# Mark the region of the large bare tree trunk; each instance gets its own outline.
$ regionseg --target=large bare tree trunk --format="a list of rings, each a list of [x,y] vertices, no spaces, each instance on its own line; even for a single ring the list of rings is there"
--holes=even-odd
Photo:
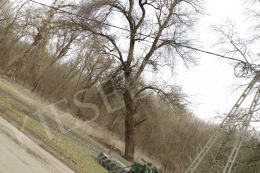
[[[133,161],[134,160],[135,142],[135,136],[134,119],[134,103],[128,90],[126,90],[124,94],[124,99],[126,112],[125,125],[125,151],[124,158],[129,161]]]

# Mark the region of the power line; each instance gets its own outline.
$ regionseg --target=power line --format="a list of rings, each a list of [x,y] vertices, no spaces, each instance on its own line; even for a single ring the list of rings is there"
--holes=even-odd
[[[89,20],[95,22],[103,24],[114,28],[126,31],[131,32],[130,30],[120,27],[113,25],[100,21],[86,17],[78,15],[79,14],[74,14],[74,13],[59,9],[60,8],[53,7],[39,2],[32,0],[28,0],[30,1],[37,4],[60,11],[77,17]],[[207,54],[208,54],[220,57],[227,59],[241,62],[245,63],[244,61],[229,57],[215,53],[208,51],[196,48],[190,46],[182,45],[182,44],[171,41],[168,41],[171,43],[178,46],[183,47],[190,49]],[[151,36],[140,33],[136,33],[138,34],[146,37],[153,38],[155,38]],[[168,40],[158,39],[161,41],[166,41]]]
[[[33,0],[28,0],[34,3],[36,3],[43,6],[57,10],[68,14],[73,15],[77,17],[89,20],[95,22],[99,23],[112,27],[122,30],[128,31],[129,33],[129,30],[124,28],[113,25],[103,22],[99,21],[95,19],[93,19],[83,16],[81,16],[77,14],[70,12],[54,7],[38,2]]]

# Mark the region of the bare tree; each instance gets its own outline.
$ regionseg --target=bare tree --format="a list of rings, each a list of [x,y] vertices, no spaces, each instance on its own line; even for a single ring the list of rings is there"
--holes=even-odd
[[[66,55],[71,46],[73,41],[78,37],[80,33],[76,31],[70,33],[69,31],[65,31],[62,35],[63,38],[61,38],[62,41],[60,42],[59,40],[57,44],[62,44],[57,46],[59,48],[54,55],[54,57],[43,72],[39,78],[37,82],[33,88],[32,91],[33,93],[36,90],[46,73],[53,65],[54,64],[60,59]],[[58,39],[60,39],[59,37]]]
[[[9,56],[11,51],[13,51],[14,46],[17,45],[22,37],[24,37],[28,29],[27,25],[28,21],[28,18],[26,14],[27,13],[24,6],[26,6],[28,2],[11,2],[7,0],[5,1],[1,1],[0,8],[0,24],[1,22],[0,31],[0,42],[1,58],[0,65],[4,64],[4,68],[10,60]]]
[[[124,1],[109,1],[98,0],[89,2],[82,2],[79,6],[78,14],[83,18],[73,18],[74,22],[83,29],[95,35],[107,40],[108,44],[104,45],[103,52],[108,54],[114,57],[120,65],[121,69],[124,74],[124,84],[123,93],[126,113],[125,124],[125,153],[124,157],[131,162],[134,158],[135,144],[135,136],[134,117],[136,113],[137,101],[141,93],[149,89],[166,96],[166,99],[171,100],[163,89],[153,86],[142,86],[138,85],[138,81],[146,69],[152,68],[157,70],[164,66],[168,66],[172,69],[175,64],[176,57],[181,57],[186,64],[193,63],[195,59],[191,51],[179,45],[191,45],[193,40],[188,37],[188,34],[192,29],[202,11],[201,6],[204,0],[164,0],[160,1],[146,0],[132,1],[134,0]],[[121,29],[119,30],[107,23],[110,22],[113,24],[112,20],[116,20],[118,24],[120,19]],[[93,20],[88,20],[90,16]]]
[[[6,72],[9,76],[13,76],[13,75],[21,72],[22,68],[26,62],[30,59],[31,55],[34,53],[38,46],[42,43],[44,44],[40,46],[44,48],[47,43],[50,31],[53,28],[52,23],[54,19],[55,14],[57,14],[57,9],[62,8],[67,6],[68,5],[63,5],[64,1],[54,0],[52,6],[56,8],[51,8],[45,12],[45,14],[44,18],[40,18],[38,13],[32,13],[32,15],[37,15],[35,16],[31,16],[31,22],[30,25],[36,28],[37,32],[33,37],[33,40],[31,44],[27,50],[19,57],[17,61],[10,65]],[[31,13],[27,14],[31,15]]]
[[[78,80],[76,87],[72,96],[71,103],[72,103],[74,95],[78,89],[79,83],[80,85],[81,78],[83,78],[82,84],[84,85],[84,89],[88,89],[95,85],[101,78],[102,75],[107,71],[112,68],[113,63],[114,65],[113,59],[106,55],[101,55],[99,51],[101,46],[100,41],[90,37],[89,39],[84,42],[89,42],[84,45],[83,44],[79,54],[83,54],[82,63],[80,68],[80,72]],[[81,102],[85,102],[85,96],[87,92],[86,91],[81,94],[81,98],[80,100]],[[80,108],[77,113],[81,117],[81,113]]]
[[[60,91],[58,90],[62,87],[64,83],[70,83],[72,79],[80,73],[80,69],[78,69],[78,67],[80,63],[76,58],[76,60],[72,59],[70,61],[62,64],[61,66],[63,70],[62,73],[58,74],[56,74],[52,77],[55,77],[57,79],[55,85],[51,88],[50,89],[49,94],[48,92],[47,98],[48,98],[52,97],[55,92]],[[65,69],[67,70],[64,70]]]

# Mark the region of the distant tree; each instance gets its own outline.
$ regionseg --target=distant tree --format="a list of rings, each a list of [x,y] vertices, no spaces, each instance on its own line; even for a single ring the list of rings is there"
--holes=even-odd
[[[159,94],[163,98],[169,102],[174,102],[175,97],[171,94],[171,89],[165,89],[151,85],[139,85],[139,80],[146,70],[157,71],[162,70],[166,65],[173,70],[177,57],[182,58],[186,65],[194,63],[195,59],[191,50],[183,47],[180,45],[190,46],[193,44],[192,39],[188,36],[191,32],[198,19],[199,15],[202,14],[202,8],[203,0],[163,0],[159,1],[149,0],[142,0],[136,1],[132,0],[124,1],[117,0],[113,1],[109,0],[97,0],[93,1],[82,1],[79,5],[77,14],[83,17],[71,17],[75,25],[79,26],[84,30],[91,33],[96,36],[108,40],[103,47],[102,52],[112,56],[119,64],[124,75],[124,85],[122,91],[124,99],[126,113],[125,124],[125,151],[124,158],[133,162],[135,147],[135,116],[138,105],[138,98],[145,90],[152,90]],[[119,25],[124,29],[119,30],[103,23]],[[93,20],[88,20],[89,17]]]
[[[72,32],[68,31],[63,31],[59,37],[58,40],[57,45],[56,47],[58,48],[53,56],[53,58],[47,66],[43,72],[40,76],[32,90],[32,92],[34,92],[40,84],[45,75],[50,68],[59,60],[66,55],[67,55],[69,49],[70,49],[73,42],[79,35],[80,33],[76,31]]]
[[[6,71],[6,73],[10,76],[20,73],[25,63],[29,60],[31,56],[37,49],[41,44],[42,49],[43,47],[44,49],[49,39],[49,35],[51,31],[51,30],[56,27],[53,27],[53,22],[57,13],[57,9],[67,7],[67,5],[64,5],[64,1],[60,0],[54,0],[52,4],[53,7],[56,7],[54,8],[49,8],[47,11],[44,7],[43,10],[43,14],[38,14],[42,12],[38,11],[33,11],[35,12],[28,11],[28,16],[30,16],[30,22],[27,24],[29,25],[36,29],[36,34],[33,35],[33,40],[31,44],[17,60],[9,66],[9,67]]]
[[[27,26],[28,18],[26,15],[26,11],[24,10],[24,6],[26,6],[27,2],[22,1],[18,2],[14,2],[7,0],[3,1],[1,1],[0,6],[0,53],[1,51],[0,56],[1,59],[0,64],[6,66],[7,64],[10,60],[9,56],[16,44],[19,43],[20,39],[25,36],[26,31],[27,32],[28,28]]]
[[[81,82],[84,87],[82,88],[86,90],[89,89],[93,86],[98,83],[98,82],[106,72],[112,68],[115,61],[108,56],[106,55],[101,55],[99,51],[101,47],[100,41],[101,43],[102,41],[101,40],[97,40],[94,38],[90,37],[90,38],[84,41],[82,39],[81,43],[83,44],[80,49],[78,57],[82,63],[81,62],[79,77],[74,91],[72,97],[71,101],[70,105],[71,104],[76,93],[78,89],[78,87],[80,83]],[[85,91],[81,94],[81,98],[79,99],[81,102],[85,102],[86,95],[87,91]],[[80,116],[82,116],[81,110],[79,109],[77,113]]]

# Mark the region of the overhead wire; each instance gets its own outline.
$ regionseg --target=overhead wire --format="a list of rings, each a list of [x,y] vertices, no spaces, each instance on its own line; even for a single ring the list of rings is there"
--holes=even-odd
[[[80,18],[88,20],[99,23],[118,29],[130,32],[132,32],[128,29],[124,28],[110,24],[106,23],[102,21],[98,21],[98,20],[83,16],[81,16],[77,14],[60,9],[49,5],[32,0],[27,0],[37,4],[50,8],[66,13]],[[189,49],[200,52],[207,54],[208,54],[220,57],[227,59],[236,61],[240,62],[245,63],[244,61],[230,57],[229,57],[212,52],[208,51],[193,47],[189,46],[174,42],[175,41],[170,41],[162,39],[158,39],[161,41],[167,42],[167,41],[177,46],[183,47]],[[136,34],[140,35],[151,38],[155,38],[149,35],[146,35],[142,33],[138,33]]]

